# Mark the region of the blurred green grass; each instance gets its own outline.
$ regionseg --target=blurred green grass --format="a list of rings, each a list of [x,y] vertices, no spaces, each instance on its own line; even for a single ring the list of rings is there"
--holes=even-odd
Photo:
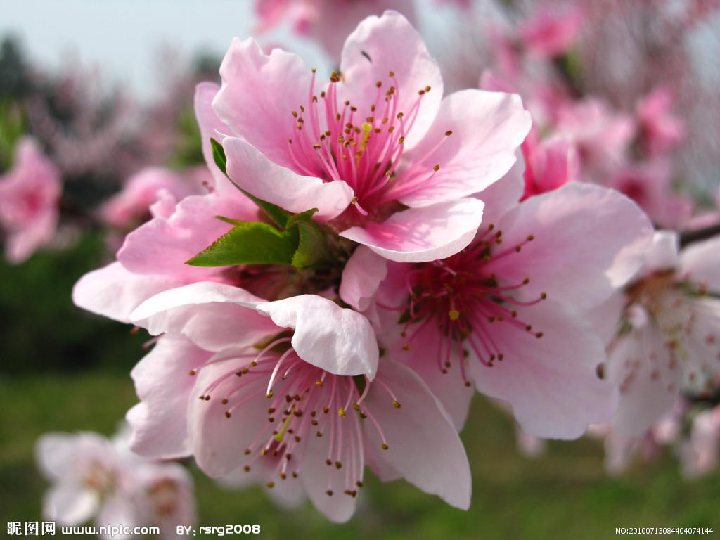
[[[547,454],[534,460],[516,454],[512,422],[487,401],[477,397],[463,436],[473,471],[473,501],[469,512],[459,511],[401,481],[383,485],[369,477],[355,517],[346,525],[331,524],[307,503],[294,511],[279,510],[259,487],[237,492],[222,489],[193,469],[200,525],[261,524],[263,538],[362,539],[371,538],[394,539],[594,539],[615,538],[615,526],[713,527],[720,536],[720,472],[688,484],[680,477],[676,460],[667,452],[655,462],[638,466],[621,478],[609,478],[603,473],[601,444],[597,441],[551,442]],[[41,500],[48,483],[39,476],[34,461],[34,445],[39,436],[49,431],[95,431],[111,436],[127,410],[136,400],[128,371],[141,356],[143,336],[130,336],[125,326],[84,314],[70,303],[70,288],[82,273],[100,265],[101,238],[89,237],[68,252],[40,254],[21,267],[0,266],[0,308],[2,360],[0,368],[0,521],[39,521]]]
[[[602,471],[602,452],[598,442],[585,440],[570,443],[552,442],[547,455],[533,460],[516,455],[511,422],[488,402],[478,398],[463,436],[473,469],[473,500],[470,512],[459,511],[405,483],[395,482],[384,485],[370,478],[355,518],[347,525],[330,524],[308,504],[292,511],[280,510],[258,487],[239,492],[223,490],[194,470],[200,525],[259,523],[263,529],[262,538],[364,539],[369,538],[427,540],[441,538],[527,539],[562,538],[601,539],[615,537],[615,526],[711,526],[720,529],[720,475],[716,474],[689,484],[680,478],[676,461],[666,455],[656,462],[638,467],[622,478],[606,478]],[[32,449],[37,438],[45,432],[89,430],[111,435],[127,409],[136,401],[129,378],[99,370],[72,375],[5,377],[0,383],[0,439],[0,516],[3,522],[39,520],[41,499],[47,483],[37,474]]]

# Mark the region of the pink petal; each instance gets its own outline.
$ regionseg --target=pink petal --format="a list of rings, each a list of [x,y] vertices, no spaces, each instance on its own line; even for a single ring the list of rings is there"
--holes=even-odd
[[[276,49],[267,56],[252,38],[241,41],[235,37],[220,67],[222,86],[215,99],[213,105],[220,119],[230,127],[233,134],[246,140],[261,152],[271,161],[281,166],[293,169],[294,162],[288,149],[288,139],[294,135],[296,125],[290,113],[303,105],[307,105],[311,79],[311,72],[297,55]]]
[[[326,463],[326,456],[330,455],[330,437],[326,436],[320,438],[313,436],[309,436],[305,453],[305,458],[300,469],[300,478],[305,489],[314,506],[329,519],[338,523],[347,522],[355,511],[356,499],[344,494],[346,488],[345,469],[338,470],[334,466],[328,467]],[[326,490],[331,490],[334,495],[328,496]]]
[[[607,421],[615,411],[617,403],[617,393],[614,386],[598,378],[595,367],[605,360],[604,346],[577,314],[549,300],[517,312],[518,319],[544,334],[540,338],[507,322],[492,323],[492,337],[504,358],[487,368],[471,354],[468,366],[479,391],[489,396],[509,403],[520,426],[526,433],[540,437],[569,439],[578,438],[589,424]]]
[[[401,405],[400,409],[393,407],[393,400],[385,389],[378,383],[373,384],[364,403],[366,408],[373,414],[382,428],[388,445],[388,450],[382,450],[380,456],[401,474],[409,482],[428,493],[437,495],[451,505],[465,510],[469,508],[471,492],[471,475],[468,460],[463,446],[452,423],[443,408],[420,378],[408,367],[385,358],[378,369],[378,376],[392,391]],[[366,422],[365,429],[369,445],[381,446],[381,439],[375,427]]]
[[[295,329],[292,339],[292,346],[300,358],[309,363],[336,375],[366,375],[372,380],[377,369],[379,351],[373,330],[366,318],[355,311],[342,308],[330,300],[314,295],[301,295],[282,300],[257,304],[257,310],[270,316],[273,322],[281,327]]]
[[[422,97],[418,115],[405,140],[405,148],[413,148],[426,132],[435,117],[443,95],[443,82],[438,65],[430,56],[421,37],[405,18],[397,12],[387,11],[381,17],[373,16],[366,18],[348,38],[343,49],[340,69],[344,77],[345,86],[338,90],[343,100],[347,99],[361,111],[369,111],[378,93],[376,82],[382,82],[382,91],[394,85],[399,98],[398,111],[409,116],[419,97],[418,92],[430,86],[431,90]],[[394,72],[394,78],[389,77],[390,72]]]
[[[62,525],[75,525],[88,520],[94,514],[98,507],[99,499],[97,492],[82,488],[80,485],[72,484],[60,484],[50,489],[44,498],[43,509],[43,517],[49,520],[56,521]]]
[[[38,466],[43,475],[49,479],[55,481],[74,476],[76,467],[73,466],[76,458],[76,436],[60,433],[51,433],[53,432],[42,435],[36,444],[35,453]]]
[[[720,237],[716,237],[700,242],[694,243],[683,249],[680,255],[680,274],[683,275],[687,274],[691,280],[703,284],[712,291],[716,292],[720,291]]]
[[[201,370],[190,399],[190,413],[188,424],[193,441],[195,459],[201,470],[210,477],[222,477],[234,471],[242,462],[245,450],[249,448],[258,435],[267,425],[267,400],[263,391],[256,398],[245,402],[239,410],[229,418],[224,413],[245,396],[231,393],[235,386],[235,381],[231,378],[221,383],[213,392],[212,398],[208,401],[198,399],[209,385],[229,371],[237,371],[239,366],[236,360],[230,360],[211,364]],[[246,383],[247,392],[263,389],[267,381],[262,378],[256,378],[253,387]],[[225,405],[218,396],[228,396],[229,402]]]
[[[637,274],[647,275],[659,270],[675,269],[679,263],[679,238],[677,233],[673,231],[658,231],[654,233],[651,244],[647,248],[645,253],[642,267]]]
[[[606,378],[620,389],[617,413],[612,422],[613,428],[623,435],[640,435],[672,408],[677,399],[682,375],[682,370],[677,367],[671,369],[670,355],[666,346],[666,338],[652,325],[645,325],[641,330],[637,330],[619,339],[616,345],[609,351],[606,372]],[[652,352],[657,361],[647,361]]]
[[[144,327],[153,335],[164,333],[176,333],[183,334],[199,347],[211,351],[219,351],[228,347],[250,346],[267,337],[277,334],[280,330],[267,318],[242,304],[264,301],[239,288],[225,284],[209,282],[198,282],[186,286],[168,290],[150,298],[142,304],[129,317],[134,323]]]
[[[212,103],[220,88],[216,83],[204,82],[196,85],[194,100],[194,106],[195,114],[201,134],[203,155],[217,186],[229,183],[223,174],[215,164],[212,152],[211,138],[221,142],[225,135],[230,133],[229,127],[222,122],[213,108]]]
[[[227,172],[229,177],[245,190],[259,198],[277,205],[293,213],[298,213],[314,208],[320,209],[315,215],[319,219],[331,219],[339,215],[350,203],[353,197],[352,188],[344,181],[323,182],[320,178],[298,175],[290,169],[272,162],[257,149],[247,142],[241,139],[230,137],[223,140],[227,158]]]
[[[465,387],[459,367],[461,359],[454,353],[451,359],[452,368],[443,374],[438,366],[437,353],[446,349],[439,347],[438,341],[444,341],[445,336],[441,334],[438,328],[426,328],[413,336],[410,349],[402,349],[408,340],[399,335],[403,325],[397,325],[397,312],[392,312],[393,323],[382,326],[392,328],[392,335],[384,334],[381,341],[386,348],[385,357],[402,363],[407,366],[420,376],[431,392],[439,401],[451,419],[457,431],[461,431],[467,417],[471,400],[474,394],[474,389]],[[416,328],[412,326],[407,330],[407,334],[411,334]]]
[[[168,274],[202,279],[218,273],[218,268],[194,267],[185,262],[209,246],[218,238],[229,231],[232,226],[217,219],[217,215],[234,219],[251,221],[257,219],[257,206],[234,188],[231,195],[215,193],[187,197],[178,204],[173,215],[168,218],[156,217],[129,234],[117,255],[118,260],[131,272],[139,274]]]
[[[524,193],[525,189],[525,182],[524,178],[525,166],[525,162],[521,152],[517,149],[516,154],[517,160],[511,168],[502,178],[475,195],[475,198],[482,200],[484,204],[483,215],[483,223],[488,225],[497,223],[500,218],[511,209],[518,204]]]
[[[348,261],[342,274],[342,279],[339,290],[339,294],[343,301],[360,311],[364,311],[368,308],[371,299],[380,284],[385,278],[387,274],[387,260],[379,256],[365,246],[359,246]]]
[[[496,224],[497,230],[502,231],[503,245],[511,248],[524,243],[522,250],[491,262],[488,268],[500,275],[509,283],[520,283],[526,278],[530,279],[529,289],[536,293],[546,292],[550,298],[573,305],[577,309],[588,309],[603,301],[618,287],[624,284],[638,269],[652,236],[652,226],[643,212],[628,198],[610,189],[585,184],[571,183],[551,192],[528,199],[506,215]],[[535,238],[529,242],[525,241],[530,235]]]
[[[523,109],[521,98],[516,95],[476,90],[465,90],[450,95],[443,100],[435,120],[424,138],[407,156],[412,168],[402,175],[402,183],[398,185],[401,202],[413,207],[426,206],[467,196],[481,191],[505,175],[516,161],[515,152],[527,135],[531,126],[530,113]],[[432,168],[439,164],[439,171],[434,174]]]
[[[97,270],[92,271],[80,278],[74,287],[72,293],[73,302],[79,307],[100,315],[123,322],[129,322],[129,314],[145,300],[162,291],[187,284],[188,279],[182,276],[133,274],[119,263],[115,262]]]
[[[364,0],[360,2],[334,1],[330,0],[321,4],[315,3],[301,2],[306,10],[311,9],[312,35],[317,39],[336,65],[347,36],[354,31],[357,24],[368,16],[381,14],[386,10],[395,10],[401,12],[412,24],[415,19],[415,12],[413,3],[406,0]]]
[[[482,220],[483,203],[475,199],[461,199],[423,208],[413,208],[394,214],[383,223],[368,223],[364,228],[353,227],[340,233],[341,236],[367,246],[376,253],[389,260],[400,262],[425,262],[448,257],[465,248],[472,240]]]
[[[190,455],[192,451],[190,439],[187,430],[187,418],[191,394],[196,378],[191,372],[197,372],[212,354],[199,348],[180,335],[164,335],[150,352],[140,361],[131,372],[137,394],[142,401],[132,409],[128,415],[128,420],[132,428],[130,444],[132,451],[145,456],[162,459],[175,458]]]

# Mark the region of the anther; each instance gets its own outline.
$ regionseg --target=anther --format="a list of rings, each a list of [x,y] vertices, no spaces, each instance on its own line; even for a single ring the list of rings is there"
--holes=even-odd
[[[401,408],[401,405],[399,401],[395,400],[394,399],[393,404],[394,408],[399,409]]]
[[[335,461],[334,466],[335,464],[336,469],[338,469],[338,470],[342,468],[342,463],[339,461]]]
[[[382,442],[381,447],[383,450],[387,450],[389,448],[387,444]]]
[[[445,132],[445,135],[448,136],[452,135],[453,131],[452,133],[452,130],[449,130]]]
[[[226,418],[230,418],[231,417],[231,413],[228,411],[226,411],[225,414]]]
[[[266,484],[267,488],[272,489],[274,486],[275,485],[274,482],[271,481]]]

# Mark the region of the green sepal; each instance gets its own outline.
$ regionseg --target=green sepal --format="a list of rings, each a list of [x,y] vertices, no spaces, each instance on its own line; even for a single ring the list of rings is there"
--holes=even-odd
[[[208,247],[186,262],[188,265],[208,267],[247,264],[291,264],[298,245],[292,233],[285,231],[279,231],[271,225],[260,222],[237,222],[228,218],[222,218],[222,220],[235,225],[233,229],[219,238]]]

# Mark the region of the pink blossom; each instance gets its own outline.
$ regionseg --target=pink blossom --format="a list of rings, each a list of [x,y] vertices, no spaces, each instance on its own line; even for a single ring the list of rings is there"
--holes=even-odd
[[[0,177],[0,225],[5,231],[5,251],[7,259],[12,263],[20,263],[27,259],[35,250],[51,241],[55,233],[58,219],[58,204],[62,188],[60,176],[53,163],[42,154],[35,140],[25,138],[18,143],[15,150],[15,163],[12,169]]]
[[[66,525],[76,525],[95,517],[97,525],[121,525],[127,527],[147,525],[160,525],[162,538],[176,538],[175,528],[178,524],[191,525],[195,522],[195,514],[192,482],[188,473],[179,465],[154,463],[130,453],[127,446],[128,440],[123,431],[111,441],[94,433],[84,432],[73,435],[50,433],[41,437],[37,444],[36,451],[38,464],[45,477],[53,483],[44,500],[43,509],[44,518]],[[114,538],[129,538],[133,535],[121,535]],[[109,533],[102,538],[111,538]]]
[[[199,192],[201,184],[194,185],[189,178],[185,178],[174,172],[163,168],[151,167],[143,170],[131,177],[124,186],[122,191],[110,198],[101,208],[101,216],[106,223],[118,227],[126,228],[136,224],[149,214],[149,207],[157,201],[160,191],[164,190],[178,201],[194,193]],[[207,175],[207,169],[204,170]]]
[[[466,249],[448,259],[422,264],[387,264],[387,277],[376,292],[374,309],[380,321],[377,327],[387,357],[405,363],[419,373],[450,414],[459,429],[465,421],[473,384],[480,392],[509,403],[521,428],[528,434],[544,437],[577,438],[588,424],[609,419],[615,409],[616,399],[613,387],[597,377],[595,367],[605,359],[602,344],[579,314],[605,300],[636,271],[651,233],[650,223],[631,201],[611,190],[575,182],[515,205],[523,190],[521,177],[507,177],[481,194],[495,214]],[[371,297],[371,291],[363,290],[357,297]],[[352,305],[356,298],[343,298]],[[347,269],[343,279],[352,279]]]
[[[667,88],[660,86],[637,103],[636,111],[640,132],[641,142],[646,153],[650,156],[662,155],[683,140],[685,132],[683,122],[677,117],[672,114],[673,100],[672,94]]]
[[[652,161],[637,163],[619,168],[615,173],[612,179],[607,185],[621,192],[633,200],[646,212],[653,222],[662,227],[673,228],[683,226],[689,219],[692,214],[694,206],[692,200],[674,191],[671,181],[671,165],[669,160],[659,158]]]
[[[525,162],[525,170],[524,174],[525,184],[524,198],[553,190],[568,183],[579,179],[579,157],[576,147],[568,140],[558,135],[544,140],[538,143],[536,134],[531,129],[531,133],[521,146]]]
[[[620,392],[619,409],[613,421],[613,429],[624,435],[635,435],[645,431],[673,406],[681,389],[702,394],[720,370],[720,302],[706,292],[720,290],[717,268],[720,242],[717,238],[694,244],[678,252],[676,233],[657,232],[651,248],[647,250],[642,268],[623,292],[610,299],[594,316],[600,328],[605,327],[600,333],[609,335],[608,358],[604,371],[606,378],[618,387]]]
[[[590,180],[600,180],[608,170],[612,170],[624,162],[626,153],[635,133],[635,126],[632,118],[625,114],[613,111],[607,103],[599,98],[587,98],[561,108],[558,112],[556,131],[570,139],[577,147],[580,155],[583,178]]]
[[[582,16],[579,3],[561,12],[552,12],[547,5],[540,8],[527,20],[522,23],[518,31],[519,37],[529,52],[542,57],[551,57],[563,54],[573,45],[579,33]]]
[[[398,13],[386,12],[382,17],[367,17],[345,42],[340,73],[334,73],[328,85],[321,85],[297,56],[276,50],[267,57],[253,40],[234,41],[221,66],[222,86],[212,105],[226,126],[217,130],[228,135],[222,141],[227,157],[227,173],[236,183],[254,195],[296,213],[317,207],[316,218],[333,226],[341,236],[367,246],[384,257],[400,261],[426,261],[451,255],[466,246],[474,235],[482,217],[482,202],[469,196],[484,189],[505,174],[515,161],[514,152],[530,129],[530,119],[517,96],[469,89],[443,98],[441,73],[416,31]]]
[[[456,506],[467,509],[470,496],[469,468],[462,444],[444,411],[418,376],[401,364],[385,359],[378,365],[378,348],[372,328],[362,315],[318,296],[304,295],[273,302],[262,302],[240,289],[223,284],[197,283],[159,294],[142,304],[131,318],[154,334],[163,334],[154,350],[132,371],[141,402],[127,415],[134,429],[133,448],[149,456],[164,457],[193,454],[199,466],[208,476],[222,478],[241,469],[272,488],[282,482],[299,483],[317,508],[334,521],[345,521],[353,514],[357,490],[363,486],[363,469],[366,463],[383,479],[403,478]]]

